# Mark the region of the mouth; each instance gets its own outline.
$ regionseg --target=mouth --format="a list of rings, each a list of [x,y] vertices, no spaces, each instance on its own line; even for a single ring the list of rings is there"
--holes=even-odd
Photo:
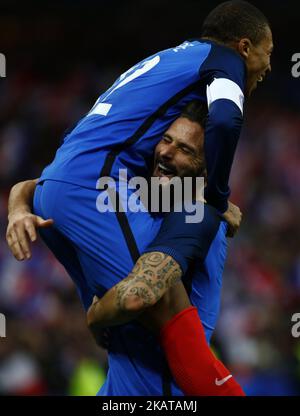
[[[171,166],[163,162],[158,162],[154,171],[154,176],[162,177],[166,177],[171,178],[175,176],[176,176],[176,169],[175,169]]]

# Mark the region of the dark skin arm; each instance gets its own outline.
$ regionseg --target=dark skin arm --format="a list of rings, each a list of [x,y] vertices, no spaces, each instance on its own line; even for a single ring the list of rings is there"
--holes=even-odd
[[[136,317],[136,320],[146,328],[156,335],[159,336],[160,331],[168,321],[181,311],[191,306],[191,304],[183,283],[180,281],[171,286],[157,303],[146,309],[141,314]],[[109,328],[104,328],[96,322],[89,322],[89,327],[97,344],[101,347],[107,349],[109,348]]]
[[[181,280],[182,272],[178,264],[172,257],[160,252],[145,253],[137,262],[137,264],[127,278],[120,282],[106,293],[101,299],[95,297],[93,302],[87,313],[87,317],[88,325],[93,334],[96,341],[99,340],[99,334],[107,327],[126,323],[134,319],[138,320],[141,324],[153,332],[158,334],[161,328],[174,316],[191,305],[187,293]]]
[[[168,321],[174,317],[177,314],[191,305],[190,301],[184,286],[181,281],[172,286],[158,302],[153,306],[144,311],[144,313],[137,319],[141,324],[154,333],[158,335],[160,331]]]
[[[128,276],[112,288],[100,299],[95,296],[93,302],[87,313],[87,319],[89,327],[93,327],[97,324],[98,329],[126,323],[142,314],[148,308],[156,304],[175,283],[179,282],[182,275],[181,269],[177,262],[170,256],[161,252],[151,252],[143,255],[139,258],[132,271]]]

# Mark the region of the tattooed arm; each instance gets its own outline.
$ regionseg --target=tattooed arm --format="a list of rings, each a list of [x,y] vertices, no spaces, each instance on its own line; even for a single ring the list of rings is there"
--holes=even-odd
[[[143,255],[139,258],[131,273],[127,277],[112,288],[100,299],[95,296],[91,306],[88,311],[87,316],[88,324],[91,330],[116,325],[123,324],[137,317],[148,308],[156,304],[166,292],[170,288],[179,281],[182,275],[181,269],[177,262],[169,255],[159,252],[151,252]]]

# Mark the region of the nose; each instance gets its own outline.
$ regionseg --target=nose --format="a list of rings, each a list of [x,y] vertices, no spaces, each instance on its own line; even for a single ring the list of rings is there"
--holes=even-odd
[[[174,154],[176,149],[174,144],[173,143],[170,143],[163,145],[160,150],[159,155],[162,158],[166,160],[171,160],[174,156]]]

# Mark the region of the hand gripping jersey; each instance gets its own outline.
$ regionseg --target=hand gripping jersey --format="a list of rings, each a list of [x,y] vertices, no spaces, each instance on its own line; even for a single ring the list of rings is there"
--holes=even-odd
[[[96,188],[99,177],[108,176],[118,180],[119,169],[127,169],[128,179],[134,176],[146,176],[151,164],[154,148],[167,128],[180,114],[183,108],[190,100],[197,99],[208,103],[209,111],[205,139],[205,150],[208,174],[208,183],[206,194],[207,201],[224,213],[229,195],[228,181],[234,154],[242,123],[243,104],[246,69],[243,60],[234,50],[207,40],[196,40],[185,42],[177,47],[162,51],[142,61],[123,74],[105,93],[100,96],[91,110],[65,138],[53,161],[42,173],[40,181],[48,179],[62,181],[92,189]]]

